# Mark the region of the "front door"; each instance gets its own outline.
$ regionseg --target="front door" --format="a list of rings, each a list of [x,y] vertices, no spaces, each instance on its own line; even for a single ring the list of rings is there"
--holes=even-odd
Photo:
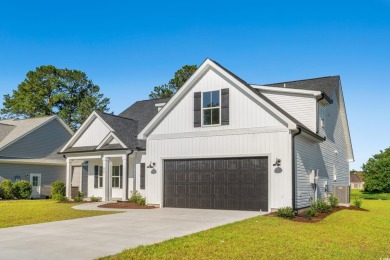
[[[31,198],[40,198],[41,190],[41,174],[37,174],[33,173],[35,174],[30,174],[30,182],[32,186],[32,193]]]

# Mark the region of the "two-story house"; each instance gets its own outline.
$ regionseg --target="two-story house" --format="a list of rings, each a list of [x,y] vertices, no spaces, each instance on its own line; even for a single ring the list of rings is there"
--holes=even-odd
[[[171,207],[268,211],[285,206],[291,206],[296,210],[310,206],[312,200],[324,198],[330,193],[334,193],[344,202],[348,203],[349,162],[353,160],[353,154],[340,78],[336,76],[272,84],[255,85],[247,83],[214,61],[206,59],[194,74],[171,99],[138,101],[117,116],[96,112],[92,114],[61,151],[67,158],[67,196],[70,196],[70,185],[72,181],[72,162],[82,160],[88,165],[85,175],[87,184],[84,191],[89,196],[100,196],[106,201],[116,198],[125,200],[134,190],[146,197],[147,203],[165,207]]]

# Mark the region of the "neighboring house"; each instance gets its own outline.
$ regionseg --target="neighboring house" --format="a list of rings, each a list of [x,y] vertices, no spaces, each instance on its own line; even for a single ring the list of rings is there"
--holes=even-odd
[[[319,78],[274,84],[250,85],[214,61],[207,59],[171,99],[139,101],[134,104],[117,116],[96,112],[91,115],[61,151],[67,158],[67,194],[69,198],[73,161],[84,160],[88,166],[84,178],[88,196],[100,196],[103,200],[126,199],[134,190],[146,197],[147,203],[167,207],[255,210],[268,211],[285,206],[291,206],[296,210],[310,206],[312,200],[326,197],[332,191],[344,202],[348,202],[349,162],[354,160],[341,84],[339,76]]]
[[[354,172],[356,173],[351,173],[350,178],[351,189],[364,189],[364,185],[363,176],[362,172]]]
[[[45,116],[41,117],[28,119],[9,119],[0,121],[0,182],[5,179],[10,179],[11,181],[26,180],[30,182],[33,186],[33,191],[32,198],[38,198],[50,195],[50,187],[51,183],[57,180],[65,181],[66,162],[62,155],[58,154],[59,151],[63,146],[71,137],[73,132],[61,119],[56,116]]]

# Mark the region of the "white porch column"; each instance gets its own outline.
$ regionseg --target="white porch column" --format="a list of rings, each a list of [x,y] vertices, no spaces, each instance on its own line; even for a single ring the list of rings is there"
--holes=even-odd
[[[109,167],[110,163],[109,158],[105,157],[103,157],[103,200],[106,201],[110,201],[111,197],[110,190],[110,183],[109,178],[110,180],[109,171]]]
[[[71,161],[68,157],[66,160],[66,197],[69,199],[71,199],[71,194],[72,176],[72,168]]]
[[[123,176],[122,181],[122,201],[126,201],[128,197],[128,191],[127,193],[128,187],[128,173],[127,175],[128,164],[127,155],[123,155],[122,158],[122,171],[123,169],[122,176]]]

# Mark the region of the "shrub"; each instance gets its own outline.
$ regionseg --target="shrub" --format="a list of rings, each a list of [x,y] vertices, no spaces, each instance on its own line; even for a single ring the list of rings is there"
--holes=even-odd
[[[70,200],[65,196],[61,194],[54,194],[53,196],[52,194],[52,199],[57,201],[60,202],[66,202]]]
[[[305,213],[306,217],[308,217],[309,219],[313,219],[312,218],[317,216],[318,214],[317,210],[314,208],[310,207]]]
[[[332,208],[330,208],[332,207],[323,200],[316,200],[312,202],[311,207],[312,208],[316,210],[318,212],[324,213],[325,212],[330,212]]]
[[[354,202],[354,205],[358,208],[360,208],[362,204],[363,203],[361,198],[357,196],[355,196],[354,199],[353,204]]]
[[[91,196],[93,197],[90,197],[91,202],[101,202],[102,200],[102,198],[101,197],[97,197]]]
[[[28,199],[31,197],[32,191],[32,186],[29,182],[25,180],[21,180],[14,183],[13,184],[13,192],[14,196],[18,199]]]
[[[130,198],[129,197],[129,202],[135,203],[135,204],[139,205],[143,206],[141,205],[146,205],[146,201],[145,198],[143,198],[141,194],[137,192],[135,192],[135,194],[134,192]]]
[[[52,197],[57,194],[62,195],[66,195],[64,194],[65,188],[65,183],[61,181],[58,180],[54,182],[51,185],[51,195]]]
[[[390,192],[390,178],[389,169],[390,163],[389,165],[390,159],[390,146],[383,151],[381,150],[379,154],[375,154],[370,158],[368,160],[362,167],[363,173],[364,186],[364,190],[368,192],[373,192],[377,193],[386,192],[386,193]]]
[[[84,197],[83,193],[79,191],[77,195],[74,199],[75,202],[82,202],[84,198]]]
[[[292,208],[290,207],[281,207],[283,208],[279,208],[276,213],[278,217],[287,218],[289,218],[290,219],[295,217],[295,214]]]
[[[330,204],[332,208],[336,208],[339,204],[339,201],[337,197],[335,197],[332,193],[329,198]]]
[[[13,189],[13,184],[11,180],[3,180],[0,185],[1,186],[2,194],[2,198],[5,199],[12,199],[14,198]]]

